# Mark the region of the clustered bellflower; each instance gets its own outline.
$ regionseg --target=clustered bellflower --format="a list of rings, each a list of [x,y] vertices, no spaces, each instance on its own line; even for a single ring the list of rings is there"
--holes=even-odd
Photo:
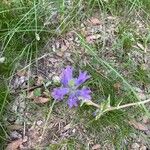
[[[75,107],[73,106],[78,106],[80,100],[89,101],[91,98],[90,93],[91,95],[91,90],[87,87],[80,87],[86,80],[90,78],[90,77],[85,70],[85,72],[80,71],[79,74],[78,78],[74,78],[73,75],[73,67],[69,66],[67,66],[62,72],[60,76],[61,87],[55,88],[54,89],[52,93],[52,97],[57,101],[59,101],[63,100],[66,95],[68,96],[67,104],[68,104],[70,108]]]

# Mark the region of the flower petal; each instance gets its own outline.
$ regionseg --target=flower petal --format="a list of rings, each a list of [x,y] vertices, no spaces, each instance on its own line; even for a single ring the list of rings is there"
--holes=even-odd
[[[63,100],[64,96],[69,92],[69,89],[68,88],[64,88],[60,87],[61,88],[55,88],[52,93],[52,97],[56,100]]]
[[[89,74],[88,76],[86,70],[85,72],[81,72],[80,70],[79,76],[76,80],[75,83],[78,87],[79,86],[83,83],[88,79],[90,78]]]
[[[62,85],[66,87],[71,79],[74,77],[72,77],[73,73],[73,68],[71,66],[67,66],[66,69],[64,69],[61,75],[61,83],[64,84]]]
[[[69,97],[67,102],[69,106],[69,108],[72,108],[74,106],[78,106],[78,100],[76,96],[74,95],[76,94],[71,94]]]
[[[79,97],[80,97],[86,100],[90,100],[91,99],[91,95],[89,94],[91,94],[91,90],[88,88],[84,87],[80,90],[77,91],[79,92],[77,92]]]

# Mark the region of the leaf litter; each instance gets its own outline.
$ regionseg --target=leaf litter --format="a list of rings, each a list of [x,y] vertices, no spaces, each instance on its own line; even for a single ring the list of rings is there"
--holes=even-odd
[[[91,149],[101,149],[101,147],[107,147],[107,149],[111,149],[113,147],[110,143],[106,144],[98,144],[94,137],[89,134],[86,135],[86,130],[81,123],[74,125],[71,124],[70,121],[74,115],[75,110],[65,110],[68,117],[60,115],[64,113],[64,111],[60,109],[54,108],[57,113],[53,112],[52,117],[48,121],[43,137],[43,126],[39,125],[41,121],[43,125],[46,124],[44,110],[40,110],[43,108],[38,104],[48,104],[52,103],[50,95],[47,91],[51,91],[52,84],[60,81],[59,76],[63,67],[67,65],[71,65],[77,63],[75,56],[78,55],[82,58],[81,64],[86,62],[89,58],[86,54],[85,49],[81,49],[80,41],[73,31],[70,31],[62,37],[54,38],[50,39],[43,49],[48,53],[51,48],[53,52],[51,54],[44,57],[38,61],[38,66],[35,64],[31,65],[31,71],[29,75],[27,70],[19,71],[18,70],[11,83],[11,89],[17,94],[19,90],[19,94],[15,95],[15,100],[10,108],[13,113],[17,114],[15,120],[11,124],[13,131],[22,130],[22,134],[23,132],[27,138],[26,142],[23,143],[23,139],[19,139],[15,141],[11,141],[8,145],[7,148],[13,147],[15,149],[19,148],[21,144],[22,149],[34,149],[37,145],[42,148],[47,146],[51,144],[58,144],[65,140],[70,138],[79,136],[79,140],[84,140],[88,144],[90,139],[90,145]],[[97,42],[101,42],[105,41],[105,46],[108,51],[103,51],[102,57],[106,56],[106,58],[110,61],[115,59],[114,54],[110,55],[109,47],[111,47],[114,40],[116,36],[115,34],[118,22],[119,22],[117,17],[111,16],[108,15],[104,21],[104,22],[96,17],[92,17],[81,24],[81,28],[77,29],[85,38],[87,42],[92,45],[96,44]],[[150,129],[142,123],[130,121],[132,122],[128,122],[136,129],[142,131],[146,131]],[[117,92],[119,92],[122,85],[118,82],[113,85]],[[144,48],[141,44],[136,44],[142,49]],[[103,29],[107,28],[104,36]],[[41,40],[40,39],[37,34],[37,40]],[[42,141],[38,138],[42,136]],[[140,59],[144,58],[141,54]],[[130,57],[134,57],[133,53]],[[15,128],[15,124],[19,126]],[[36,106],[31,106],[34,104]],[[136,59],[137,62],[137,56]]]

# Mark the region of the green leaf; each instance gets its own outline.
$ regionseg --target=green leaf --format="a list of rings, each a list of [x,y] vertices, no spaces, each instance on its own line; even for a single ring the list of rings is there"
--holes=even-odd
[[[34,96],[38,96],[36,97],[41,96],[41,88],[38,88],[34,90]]]

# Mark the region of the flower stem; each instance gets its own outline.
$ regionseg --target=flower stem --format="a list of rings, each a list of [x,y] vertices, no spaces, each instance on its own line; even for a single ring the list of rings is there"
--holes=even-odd
[[[140,105],[150,102],[150,99],[149,99],[142,101],[133,103],[129,103],[127,104],[114,107],[111,106],[106,109],[105,112],[116,110],[126,108],[128,107]],[[87,103],[89,104],[87,105],[91,105],[95,107],[100,109],[101,107],[101,105],[99,105],[91,101]]]

